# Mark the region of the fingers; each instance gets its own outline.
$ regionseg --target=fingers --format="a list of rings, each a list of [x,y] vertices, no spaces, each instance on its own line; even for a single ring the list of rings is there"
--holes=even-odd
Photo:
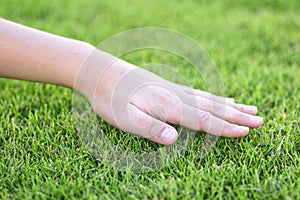
[[[133,109],[133,116],[138,116],[138,119],[147,119],[152,122],[140,122],[140,120],[131,120],[139,122],[135,124],[152,124],[146,127],[158,127],[154,131],[149,128],[144,127],[139,129],[136,125],[130,126],[134,129],[130,129],[131,132],[161,144],[172,144],[178,136],[170,137],[170,140],[162,140],[162,137],[164,130],[173,132],[172,127],[161,121],[165,121],[169,123],[183,126],[190,129],[202,131],[218,136],[231,137],[241,137],[247,135],[249,132],[249,127],[254,128],[261,126],[263,123],[263,118],[254,115],[257,111],[256,107],[239,104],[235,104],[233,99],[220,97],[204,92],[197,90],[197,95],[190,95],[186,94],[177,96],[175,92],[172,92],[166,88],[156,86],[143,88],[139,91],[137,91],[131,100],[132,106],[136,109]]]
[[[209,112],[201,110],[198,108],[193,107],[184,103],[177,101],[172,98],[162,95],[157,97],[163,99],[157,99],[157,101],[161,103],[160,106],[161,109],[152,109],[143,103],[138,106],[142,108],[146,108],[144,111],[146,112],[154,118],[159,119],[163,119],[167,122],[173,124],[180,125],[190,129],[207,132],[214,135],[228,137],[241,137],[247,135],[249,131],[249,127],[241,126],[234,124],[230,123],[216,116]]]
[[[165,145],[169,145],[175,142],[178,136],[176,129],[166,123],[163,122],[157,119],[152,117],[138,109],[138,108],[131,104],[128,104],[128,113],[123,116],[122,117],[122,121],[126,122],[123,124],[119,121],[118,125],[123,131],[127,131],[134,134],[148,139],[154,142]]]
[[[256,115],[258,112],[258,110],[256,106],[249,105],[239,104],[234,103],[232,106],[233,107],[238,110],[242,112],[247,113],[252,115]]]
[[[178,97],[169,91],[162,88],[156,88],[157,91],[146,98],[139,98],[146,96],[136,95],[133,99],[132,103],[145,113],[147,113],[154,118],[173,124],[180,125],[195,130],[204,131],[215,135],[229,137],[241,137],[248,134],[249,130],[249,127],[259,127],[263,122],[262,118],[242,112],[235,108],[228,105],[225,105],[200,96],[192,97],[190,94],[187,99],[183,96]]]
[[[228,137],[233,138],[237,137],[241,137],[247,135],[249,131],[249,128],[244,126],[240,126],[235,124],[230,123],[220,118],[219,118],[208,112],[200,110],[191,106],[184,104],[182,106],[182,116],[180,116],[178,120],[180,120],[179,125],[195,130],[203,131],[214,135]],[[169,120],[174,122],[174,119]],[[175,117],[177,116],[172,116]]]
[[[262,118],[258,116],[254,116],[245,112],[239,111],[241,110],[249,108],[239,104],[233,105],[234,107],[229,106],[215,101],[198,96],[195,97],[187,97],[183,98],[183,101],[187,104],[194,107],[199,109],[210,113],[215,116],[219,118],[224,119],[229,122],[232,123],[253,128],[257,128],[263,124],[263,120]],[[237,106],[239,106],[239,109],[236,109]]]
[[[175,123],[190,129],[202,131],[215,135],[233,138],[242,137],[249,133],[249,128],[247,127],[235,125],[228,122],[215,116],[208,112],[202,111],[193,107],[183,104],[182,107],[182,114],[175,115],[174,111],[171,116],[166,116],[168,121],[172,122],[176,121],[179,123]],[[143,137],[160,144],[169,145],[175,142],[178,136],[177,131],[171,126],[143,112],[133,105],[129,103],[128,114],[129,114],[128,121],[132,122],[129,126],[121,128],[124,130]]]
[[[226,98],[214,95],[210,93],[199,90],[194,89],[186,87],[185,86],[184,92],[192,96],[193,98],[197,97],[201,97],[207,99],[211,101],[220,103],[225,105],[230,106],[244,113],[246,113],[252,115],[256,115],[258,112],[257,107],[255,106],[250,105],[238,104],[235,103],[233,98]]]
[[[228,105],[233,105],[234,103],[234,99],[232,98],[227,98],[214,95],[208,92],[203,91],[194,89],[186,86],[182,86],[185,93],[194,96],[192,97],[199,96],[214,101]]]

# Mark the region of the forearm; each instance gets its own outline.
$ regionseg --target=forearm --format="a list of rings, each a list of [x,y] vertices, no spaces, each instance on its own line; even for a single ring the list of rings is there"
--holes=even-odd
[[[93,46],[86,43],[54,35],[40,31],[1,19],[0,20],[0,77],[5,77],[10,78],[48,83],[65,86],[72,88],[81,65],[95,48]]]

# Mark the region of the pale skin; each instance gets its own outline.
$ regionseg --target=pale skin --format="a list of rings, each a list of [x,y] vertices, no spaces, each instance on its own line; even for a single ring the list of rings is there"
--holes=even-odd
[[[263,123],[263,118],[256,116],[258,111],[256,106],[238,104],[231,98],[218,97],[203,91],[170,82],[152,73],[102,51],[87,43],[58,36],[37,30],[2,19],[0,19],[0,77],[53,84],[70,88],[82,93],[89,101],[97,114],[110,124],[120,129],[148,139],[159,144],[168,145],[172,144],[176,141],[178,134],[171,124],[181,125],[190,129],[202,131],[215,135],[232,138],[243,137],[249,133],[249,128],[259,128]],[[88,65],[88,70],[82,70],[82,64],[86,62],[87,58],[91,58],[91,53],[93,58]],[[114,60],[113,64],[107,65],[107,60]]]

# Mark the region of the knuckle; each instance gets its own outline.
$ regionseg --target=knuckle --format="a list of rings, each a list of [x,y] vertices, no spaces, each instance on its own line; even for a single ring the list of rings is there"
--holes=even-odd
[[[182,116],[182,109],[180,105],[178,104],[173,104],[175,105],[170,105],[169,111],[167,116],[167,120],[174,124],[180,124],[180,123]]]
[[[171,113],[173,115],[180,115],[182,111],[181,111],[182,109],[179,103],[175,102],[172,102],[168,107],[169,113]]]
[[[164,108],[166,115],[166,120],[171,123],[175,124],[179,124],[181,119],[182,113],[181,103],[180,100],[175,97],[176,96],[161,95],[159,101],[159,102]]]
[[[224,104],[216,103],[215,102],[212,113],[217,113],[218,117],[222,119],[225,119],[227,114],[230,113],[228,114],[232,113],[232,110],[225,105]]]
[[[199,124],[205,124],[210,123],[212,116],[210,113],[206,112],[201,112],[198,114],[198,118]]]
[[[161,105],[168,105],[173,103],[173,99],[170,95],[162,93],[158,95],[158,100]]]
[[[142,127],[147,127],[151,126],[152,120],[148,117],[144,117],[139,116],[136,120],[137,120],[137,124],[141,126]]]
[[[160,94],[157,95],[157,99],[160,105],[161,103],[162,105],[166,104],[166,103],[168,100],[167,96]]]
[[[229,123],[225,123],[222,128],[220,134],[220,136],[228,137],[226,136],[230,135],[231,129],[231,127]]]
[[[160,134],[160,133],[163,129],[164,127],[161,123],[155,122],[154,122],[150,124],[147,129],[149,131],[147,131],[148,133],[146,137],[146,138],[150,139],[148,138],[152,138]]]
[[[208,110],[212,110],[213,109],[213,105],[212,101],[203,97],[197,97],[196,100],[197,98],[197,103],[202,106],[206,106],[204,107],[208,109]]]
[[[245,116],[240,112],[238,111],[233,111],[232,114],[233,119],[240,120],[244,119]]]
[[[220,103],[213,103],[213,106],[212,104],[214,111],[215,111],[219,113],[223,113],[221,114],[225,113],[225,109],[226,109],[225,105]]]

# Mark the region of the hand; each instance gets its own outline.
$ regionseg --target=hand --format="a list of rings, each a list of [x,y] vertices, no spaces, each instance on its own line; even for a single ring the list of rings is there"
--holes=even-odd
[[[231,99],[219,97],[165,80],[156,75],[98,50],[86,43],[56,36],[4,20],[0,18],[0,49],[5,49],[0,54],[1,65],[0,70],[0,77],[4,77],[48,83],[65,86],[77,90],[87,97],[97,114],[109,123],[120,129],[149,139],[158,143],[168,145],[175,142],[178,134],[174,128],[166,123],[181,125],[188,128],[226,137],[240,137],[246,135],[249,131],[249,127],[257,128],[263,124],[263,118],[255,116],[257,112],[257,107],[237,104]],[[80,66],[85,59],[85,64]]]
[[[236,104],[233,99],[229,98],[218,97],[206,92],[170,82],[150,72],[132,65],[124,61],[117,59],[114,63],[104,70],[101,71],[101,76],[98,76],[99,66],[94,64],[89,70],[89,74],[83,76],[87,85],[81,88],[81,92],[87,96],[96,113],[106,121],[112,125],[124,131],[132,133],[148,139],[159,144],[170,145],[176,141],[178,135],[177,130],[168,124],[180,125],[190,129],[202,131],[215,135],[234,138],[244,136],[248,134],[249,128],[257,128],[263,124],[263,120],[260,116],[255,116],[258,112],[255,106]],[[97,86],[86,86],[92,82]],[[91,88],[95,89],[89,90]]]

